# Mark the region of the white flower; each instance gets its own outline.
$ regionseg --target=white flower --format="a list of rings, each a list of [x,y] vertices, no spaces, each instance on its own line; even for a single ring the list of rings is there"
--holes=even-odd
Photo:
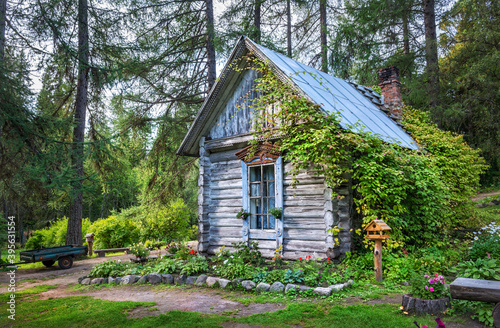
[[[475,238],[474,236],[474,240],[478,240],[478,239],[477,235]]]

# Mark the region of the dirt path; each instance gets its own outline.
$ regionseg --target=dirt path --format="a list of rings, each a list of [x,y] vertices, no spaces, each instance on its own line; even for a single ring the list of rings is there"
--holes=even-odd
[[[470,199],[473,201],[479,201],[485,198],[493,196],[500,195],[500,190],[499,190],[487,193],[484,193],[478,194]]]

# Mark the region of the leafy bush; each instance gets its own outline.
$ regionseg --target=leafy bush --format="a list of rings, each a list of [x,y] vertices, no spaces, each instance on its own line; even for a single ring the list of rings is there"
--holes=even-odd
[[[150,252],[148,248],[142,243],[138,243],[133,245],[129,248],[130,253],[131,253],[137,257],[142,258],[146,258],[149,256]]]
[[[469,253],[470,259],[474,260],[487,257],[488,256],[500,260],[500,226],[493,222],[490,223],[490,224],[484,227],[479,231],[474,233],[474,238],[472,242],[472,246]]]
[[[168,205],[168,207],[155,210],[150,210],[145,217],[140,217],[138,220],[142,240],[152,239],[153,240],[161,240],[166,239],[167,241],[178,240],[187,240],[191,233],[190,220],[190,211],[182,199],[180,199]]]
[[[483,259],[479,258],[475,261],[470,260],[468,261],[459,263],[456,267],[450,269],[449,272],[456,274],[457,277],[471,278],[476,279],[496,280],[500,281],[500,267],[499,262],[495,259]]]
[[[139,240],[139,230],[136,224],[130,219],[122,217],[111,216],[106,219],[101,219],[93,222],[89,229],[89,230],[95,234],[95,238],[94,249],[120,248],[134,243]]]
[[[112,260],[110,261],[106,261],[98,264],[93,267],[89,275],[89,277],[95,278],[100,277],[113,277],[122,276],[127,269],[131,267],[131,263],[125,263],[120,261]]]
[[[471,318],[476,319],[483,324],[488,327],[493,327],[494,320],[492,314],[494,304],[490,303],[475,301],[452,299],[451,301],[452,307],[449,314],[455,314],[457,313],[464,314],[468,312],[473,314]]]
[[[26,247],[28,249],[36,249],[44,247],[48,247],[59,246],[65,245],[67,229],[68,217],[63,217],[62,219],[58,220],[52,222],[49,227],[42,229],[34,231],[32,237],[27,240]],[[91,225],[90,219],[82,219],[82,236],[84,237],[89,230]],[[83,237],[82,243],[85,245],[87,243]],[[30,240],[34,238],[33,242]]]
[[[206,258],[202,256],[195,256],[191,258],[190,258],[188,262],[184,265],[180,273],[189,276],[196,274],[204,273],[208,271],[208,264]]]
[[[408,281],[414,271],[414,258],[408,255],[404,256],[401,256],[397,254],[389,254],[384,256],[384,263],[383,267],[384,273],[384,278],[391,281],[397,282]]]
[[[181,269],[183,265],[183,262],[178,260],[172,259],[164,259],[159,261],[158,262],[154,268],[154,272],[161,274],[171,274]]]
[[[412,277],[411,287],[412,286],[411,292],[413,297],[425,299],[431,299],[429,300],[445,297],[445,278],[437,273],[433,275],[429,275],[420,273],[414,273]]]
[[[221,276],[221,277],[226,278],[231,280],[236,278],[240,278],[249,279],[252,275],[254,270],[253,266],[248,265],[239,258],[232,256],[224,261],[223,263],[215,267],[215,272]]]
[[[168,243],[165,248],[167,252],[171,254],[175,254],[182,249],[188,249],[188,248],[184,243],[172,241]]]
[[[234,255],[242,259],[246,263],[251,263],[256,265],[260,265],[264,263],[264,259],[259,249],[258,242],[252,241],[249,246],[247,243],[243,242],[234,243],[232,244],[235,250]]]
[[[288,268],[285,272],[283,279],[283,283],[285,284],[292,283],[290,284],[299,283],[304,283],[303,272],[302,270],[298,270],[294,271],[289,269]]]
[[[32,250],[33,249],[39,249],[43,247],[44,247],[44,236],[43,232],[39,231],[35,231],[31,237],[28,240],[25,245],[25,248],[28,249]]]

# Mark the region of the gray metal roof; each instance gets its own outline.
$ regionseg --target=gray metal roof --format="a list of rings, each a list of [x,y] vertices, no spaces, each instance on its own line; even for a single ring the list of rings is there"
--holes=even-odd
[[[210,91],[189,130],[177,151],[177,155],[198,156],[198,143],[206,128],[207,121],[215,114],[215,108],[223,90],[227,87],[231,76],[235,74],[231,66],[234,61],[248,51],[252,51],[260,60],[267,60],[276,68],[275,72],[280,79],[292,82],[307,97],[314,103],[319,105],[327,113],[340,113],[341,118],[340,125],[344,128],[354,132],[369,131],[382,140],[411,149],[420,149],[416,143],[406,131],[379,108],[384,108],[381,99],[372,89],[337,78],[303,64],[255,43],[247,37],[242,36],[237,43],[219,78]]]
[[[307,97],[316,104],[320,105],[323,110],[328,113],[340,113],[340,125],[344,128],[354,132],[366,131],[370,132],[386,142],[398,144],[409,149],[420,149],[416,143],[406,131],[382,111],[375,103],[380,103],[380,99],[373,95],[373,89],[359,86],[364,90],[363,94],[354,86],[348,82],[296,61],[282,54],[278,53],[246,39],[254,48],[260,52],[298,86]]]

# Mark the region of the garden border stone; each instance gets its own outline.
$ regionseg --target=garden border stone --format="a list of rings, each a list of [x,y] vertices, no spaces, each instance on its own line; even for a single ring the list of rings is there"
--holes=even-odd
[[[230,285],[231,281],[227,279],[222,279],[222,278],[218,280],[219,287],[224,289],[228,286]]]
[[[275,281],[270,287],[269,291],[273,293],[281,293],[283,292],[285,287],[284,284],[279,281]]]
[[[216,285],[217,285],[220,278],[214,277],[210,277],[212,276],[208,277],[207,276],[206,283],[208,287],[216,287]]]
[[[162,283],[167,284],[173,284],[174,280],[172,275],[170,274],[163,274],[161,275],[162,279]]]
[[[269,291],[269,290],[271,287],[272,286],[266,283],[262,282],[260,283],[256,286],[256,292],[265,292]]]
[[[196,280],[195,285],[197,286],[201,286],[206,283],[207,277],[208,279],[208,276],[204,274],[200,275]]]

